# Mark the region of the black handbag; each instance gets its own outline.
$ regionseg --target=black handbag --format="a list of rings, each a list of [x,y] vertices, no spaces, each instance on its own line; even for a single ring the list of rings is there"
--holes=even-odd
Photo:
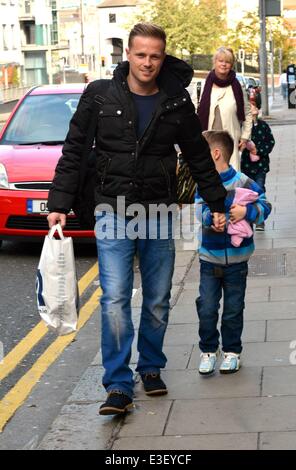
[[[85,148],[81,161],[79,187],[77,195],[72,205],[72,208],[79,222],[80,227],[85,230],[93,230],[95,225],[95,215],[94,215],[96,203],[95,202],[95,188],[97,184],[96,155],[94,143],[97,127],[98,117],[100,109],[105,100],[104,96],[106,93],[110,85],[111,80],[98,80],[98,94],[95,95],[94,99],[92,115],[86,139]]]
[[[195,200],[195,196],[197,185],[191,175],[188,165],[180,153],[178,156],[178,160],[177,183],[177,198],[178,204],[193,204]]]

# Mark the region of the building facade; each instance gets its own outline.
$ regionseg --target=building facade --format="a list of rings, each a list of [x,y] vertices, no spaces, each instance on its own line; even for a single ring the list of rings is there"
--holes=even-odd
[[[128,36],[132,20],[140,11],[144,1],[138,0],[105,0],[98,5],[99,17],[100,43],[99,48],[102,66],[108,69],[112,64],[116,64],[126,59],[125,51],[128,45]]]
[[[18,17],[19,9],[17,0],[1,0],[0,5],[0,83],[3,87],[7,87],[13,84],[17,86],[20,80],[21,70],[23,63],[23,59],[20,46],[20,27]]]
[[[283,0],[283,15],[286,20],[289,24],[291,28],[291,40],[292,40],[295,47],[296,49],[296,0]]]
[[[25,0],[20,2],[19,18],[21,34],[21,49],[23,54],[24,70],[23,78],[24,84],[28,86],[48,83],[52,83],[54,75],[58,73],[61,67],[61,59],[65,54],[65,52],[68,48],[68,44],[62,44],[59,29],[59,17],[61,5],[64,0]]]
[[[64,1],[60,1],[58,20],[58,24],[60,44],[66,47],[64,56],[67,66],[77,70],[81,69],[84,64],[88,71],[93,72],[98,69],[99,63],[99,44],[100,40],[98,23],[99,19],[96,0],[90,0],[84,1],[76,0]]]

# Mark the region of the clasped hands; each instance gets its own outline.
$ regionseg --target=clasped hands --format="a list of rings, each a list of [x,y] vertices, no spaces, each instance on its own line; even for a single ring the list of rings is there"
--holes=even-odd
[[[230,209],[230,220],[232,223],[236,223],[244,219],[246,215],[247,209],[245,206],[242,206],[238,204],[233,204]],[[223,232],[225,228],[226,224],[226,215],[223,213],[214,212],[212,215],[213,219],[213,222],[212,229],[217,232]]]

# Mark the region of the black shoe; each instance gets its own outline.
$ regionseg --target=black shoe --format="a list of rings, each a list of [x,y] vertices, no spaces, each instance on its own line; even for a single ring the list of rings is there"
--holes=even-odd
[[[164,395],[168,393],[167,388],[165,384],[161,378],[159,373],[146,373],[148,374],[141,375],[141,377],[146,395],[153,396],[159,396]]]
[[[106,402],[102,404],[99,410],[99,415],[118,415],[126,413],[129,409],[133,407],[133,402],[131,398],[120,391],[111,391],[108,395]]]

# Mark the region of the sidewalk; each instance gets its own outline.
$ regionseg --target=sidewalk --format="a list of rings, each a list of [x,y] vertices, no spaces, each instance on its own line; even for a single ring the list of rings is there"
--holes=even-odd
[[[250,272],[246,302],[244,336],[243,367],[238,373],[231,376],[221,376],[218,371],[214,376],[207,378],[200,377],[197,371],[199,357],[195,301],[198,283],[198,259],[195,251],[184,251],[178,246],[170,321],[165,340],[165,352],[169,361],[163,375],[170,391],[166,397],[149,398],[144,394],[140,382],[136,387],[135,410],[122,419],[98,416],[98,408],[106,396],[101,384],[102,371],[99,354],[95,357],[40,445],[39,449],[80,449],[145,450],[220,449],[296,449],[296,352],[296,310],[296,220],[294,216],[296,200],[296,110],[284,110],[281,98],[277,96],[271,112],[276,145],[271,157],[272,165],[267,180],[268,197],[273,205],[273,211],[267,223],[265,233],[256,233],[257,250],[250,263]],[[135,322],[138,326],[142,292],[138,291],[133,301]],[[135,366],[137,356],[134,350],[132,362]]]

